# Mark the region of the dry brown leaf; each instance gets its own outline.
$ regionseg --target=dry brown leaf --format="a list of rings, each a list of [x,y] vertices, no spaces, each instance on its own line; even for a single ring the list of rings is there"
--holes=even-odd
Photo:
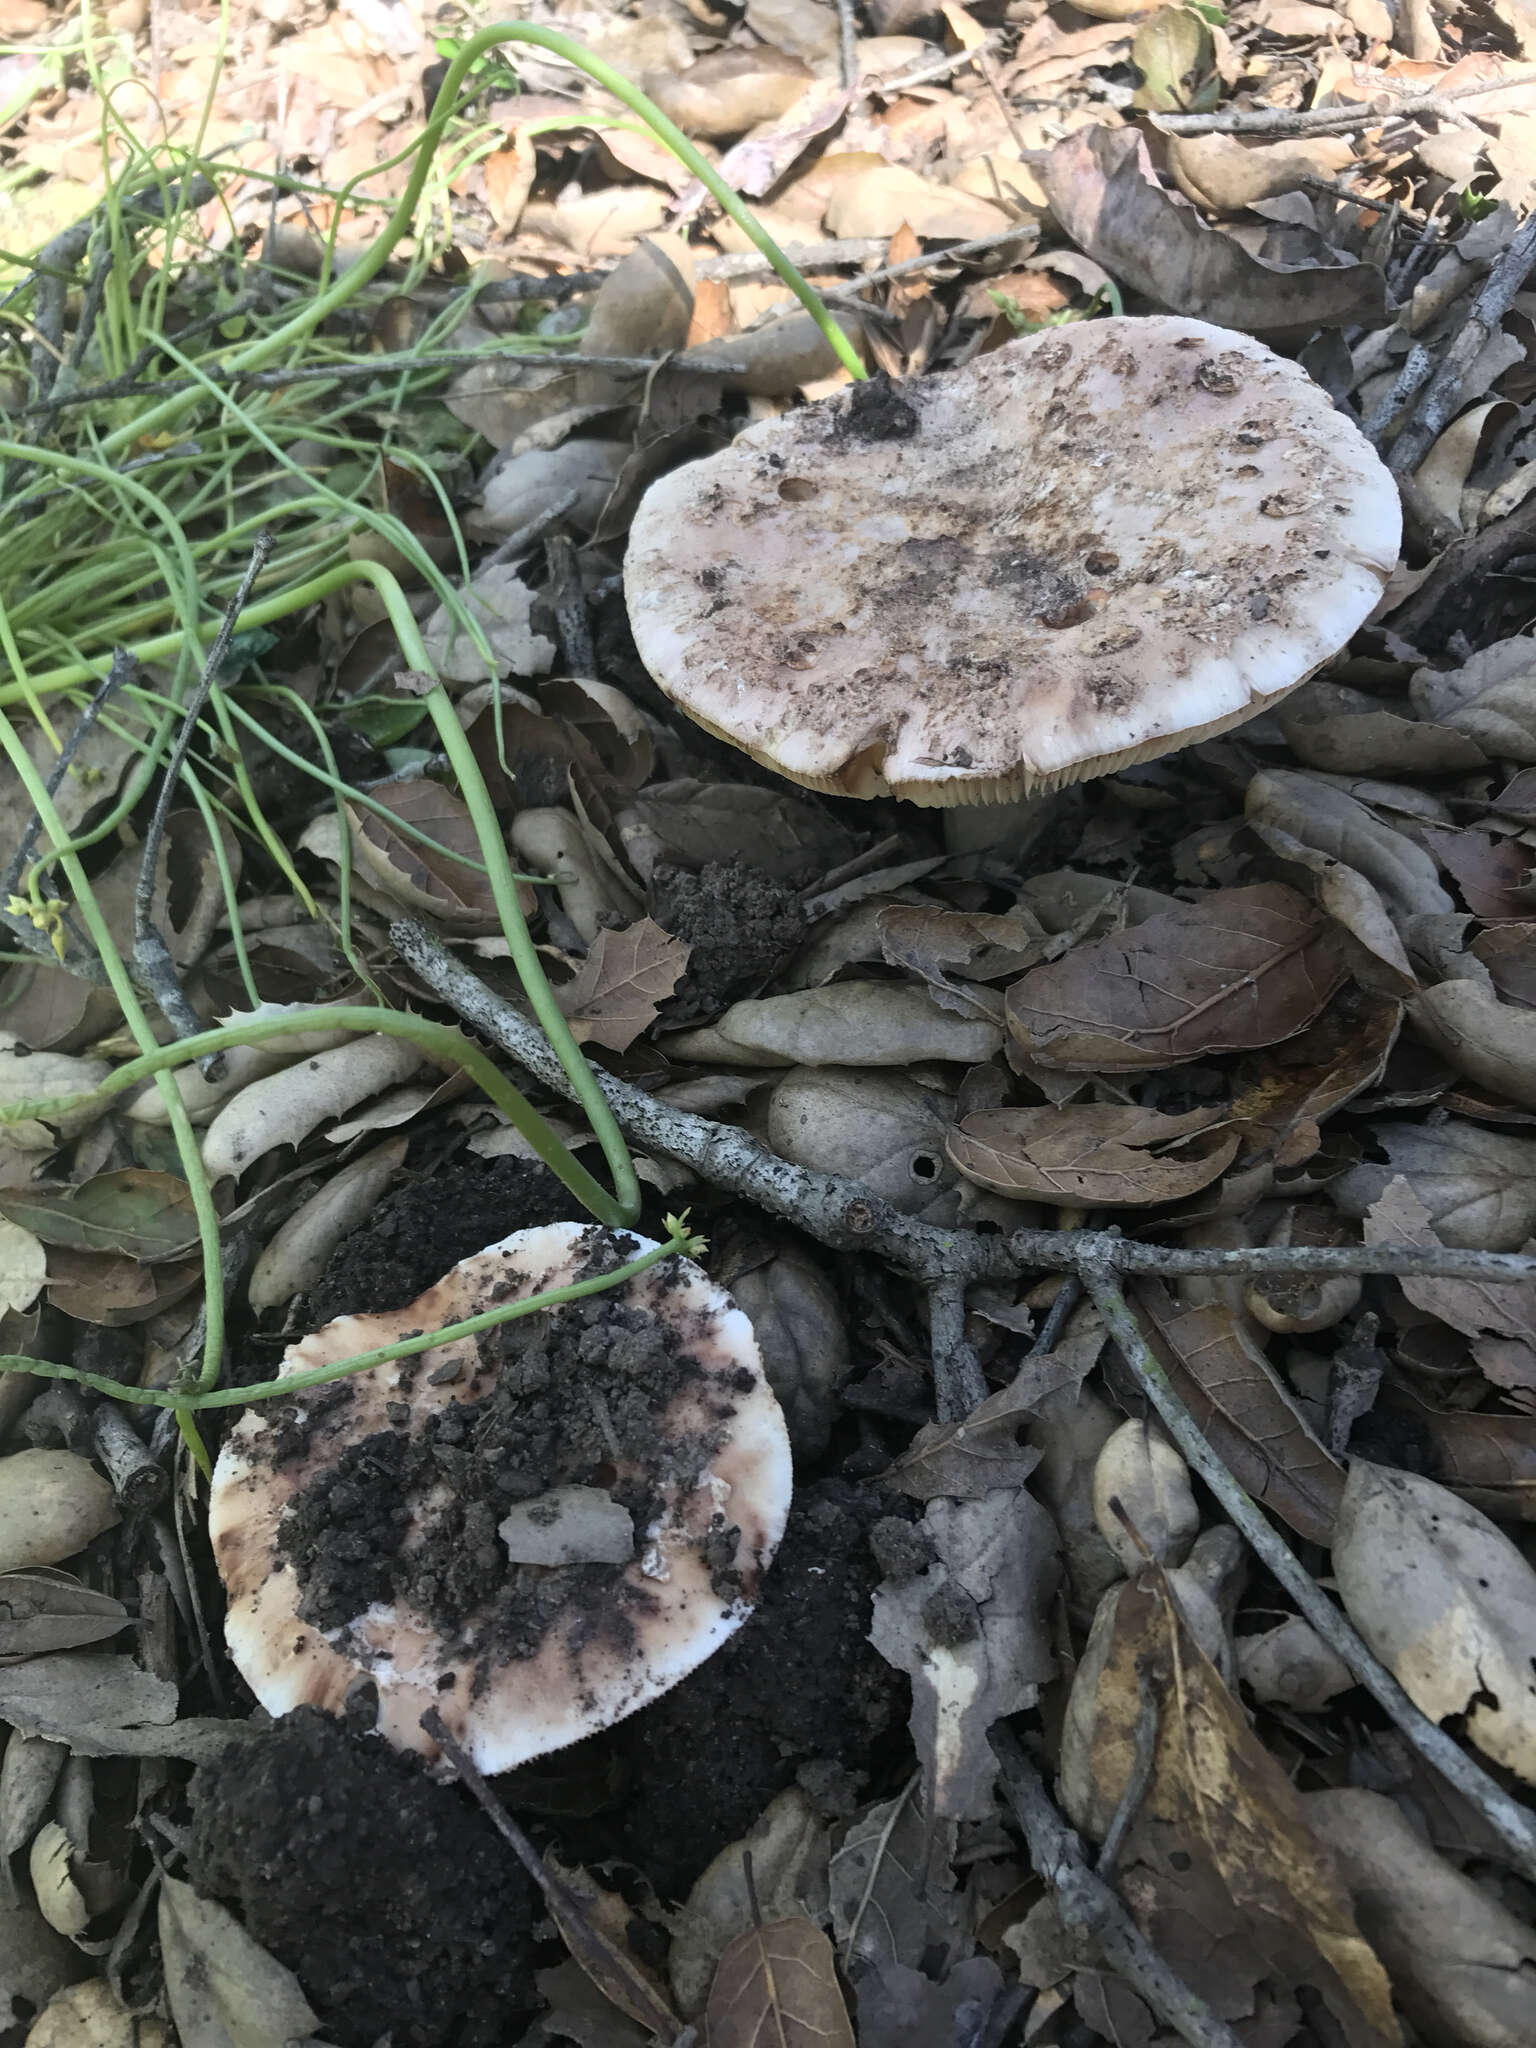
[[[1040,1461],[1041,1452],[1018,1441],[1021,1428],[1043,1400],[1082,1381],[1090,1362],[1052,1353],[1027,1360],[1010,1384],[986,1397],[968,1416],[956,1422],[924,1424],[908,1447],[880,1478],[884,1486],[924,1502],[939,1496],[977,1500],[995,1488],[1021,1485]]]
[[[54,1308],[77,1320],[112,1327],[127,1327],[145,1320],[185,1297],[202,1279],[201,1259],[150,1267],[124,1255],[84,1252],[57,1246],[49,1252],[48,1299]]]
[[[1536,1782],[1536,1678],[1530,1648],[1536,1637],[1536,1574],[1513,1543],[1486,1515],[1425,1476],[1355,1460],[1351,1464],[1332,1548],[1335,1577],[1347,1611],[1369,1646],[1389,1668],[1418,1707],[1436,1722],[1464,1714],[1467,1733],[1487,1755],[1530,1782]]]
[[[1169,168],[1185,197],[1218,211],[1240,212],[1257,201],[1298,189],[1307,179],[1331,179],[1354,162],[1354,149],[1347,140],[1335,137],[1312,137],[1272,143],[1250,143],[1236,136],[1212,135],[1167,137]]]
[[[1145,1337],[1203,1433],[1244,1489],[1306,1539],[1326,1545],[1330,1540],[1344,1484],[1344,1473],[1313,1435],[1299,1409],[1231,1310],[1215,1301],[1181,1309],[1159,1281],[1139,1283],[1132,1297]]]
[[[402,832],[374,811],[348,810],[358,857],[374,881],[406,908],[427,912],[459,929],[489,929],[496,923],[495,896],[481,859],[477,836],[465,800],[452,788],[424,779],[381,786],[373,795],[385,811],[427,835],[437,845],[427,846]]]
[[[1435,1409],[1404,1386],[1388,1382],[1378,1392],[1376,1407],[1386,1413],[1401,1416],[1433,1447],[1436,1471],[1441,1482],[1475,1507],[1500,1520],[1536,1521],[1536,1419],[1499,1414]]]
[[[1435,1124],[1380,1122],[1370,1126],[1371,1150],[1385,1159],[1362,1161],[1330,1183],[1330,1197],[1347,1217],[1362,1218],[1395,1174],[1404,1174],[1428,1209],[1431,1223],[1443,1244],[1453,1247],[1507,1251],[1518,1250],[1536,1231],[1536,1140],[1454,1119]]]
[[[715,1063],[766,1066],[906,1067],[915,1061],[930,1060],[970,1065],[988,1061],[1002,1046],[1002,1029],[988,1021],[942,1010],[921,986],[888,982],[841,982],[822,988],[733,1003],[710,1027],[669,1035],[666,1048],[678,1058]]]
[[[926,1832],[914,1780],[893,1799],[871,1807],[851,1821],[830,1860],[829,1879],[833,1930],[849,1973],[862,1981],[902,1965],[916,1966],[931,1943],[942,1947],[958,1938],[965,1906],[961,1897],[925,1882]]]
[[[1422,991],[1409,1007],[1416,1032],[1459,1071],[1493,1092],[1527,1108],[1536,1108],[1536,1011],[1503,1003],[1472,980],[1452,980]]]
[[[1385,280],[1379,269],[1338,259],[1317,234],[1293,228],[1287,242],[1289,259],[1271,261],[1252,255],[1232,237],[1207,226],[1193,206],[1159,186],[1143,137],[1137,129],[1094,126],[1058,144],[1043,163],[1042,174],[1054,214],[1072,241],[1120,280],[1171,311],[1259,335],[1301,334],[1315,328],[1377,322],[1386,310]]]
[[[656,1020],[660,1004],[673,993],[686,968],[691,948],[647,918],[622,930],[600,929],[576,975],[557,991],[557,1000],[579,1043],[593,1042],[622,1053]]]
[[[921,238],[969,239],[994,234],[1009,228],[1011,216],[1003,207],[952,186],[937,185],[916,171],[896,164],[886,164],[837,183],[823,217],[828,233],[834,236],[891,238],[905,225]],[[1023,222],[1019,232],[1026,245],[1036,237],[1032,225]]]
[[[314,2035],[321,2023],[307,2003],[297,1979],[253,1939],[225,1906],[199,1896],[188,1883],[163,1877],[159,1905],[159,1933],[170,2010],[182,2048],[287,2048],[288,2043]]]
[[[1536,1007],[1536,922],[1504,923],[1479,933],[1467,950],[1488,970],[1499,997],[1528,1008]]]
[[[1131,1105],[1075,1105],[1054,1109],[1004,1109],[973,1114],[953,1126],[946,1144],[949,1158],[966,1177],[989,1189],[1019,1199],[1040,1198],[1071,1207],[1145,1207],[1188,1197],[1216,1180],[1235,1157],[1242,1136],[1227,1129],[1224,1109],[1197,1110],[1174,1116]]]
[[[1315,1149],[1317,1126],[1355,1096],[1379,1081],[1398,1036],[1403,1008],[1397,1000],[1348,988],[1340,992],[1315,1023],[1297,1037],[1238,1063],[1230,1114],[1253,1152],[1271,1151],[1281,1163],[1294,1163]]]
[[[129,1624],[130,1617],[120,1601],[88,1587],[68,1573],[42,1566],[27,1570],[7,1571],[0,1578],[0,1663],[12,1663],[34,1655],[82,1647],[108,1638]]]
[[[1174,1593],[1177,1576],[1151,1567],[1118,1591],[1085,1729],[1086,1753],[1074,1765],[1093,1779],[1095,1815],[1112,1814],[1132,1770],[1144,1696],[1156,1705],[1153,1771],[1116,1862],[1115,1881],[1151,1942],[1189,1984],[1234,2019],[1252,2012],[1257,1987],[1290,1994],[1301,1984],[1312,1988],[1352,2048],[1377,2048],[1400,2041],[1385,1973],[1357,1929],[1346,1891],[1306,1824],[1302,1804],[1283,1767],[1258,1740],[1240,1706],[1197,1641]]]
[[[834,1953],[826,1936],[806,1918],[798,1917],[766,1923],[737,1936],[722,1954],[704,2016],[704,2048],[855,2048],[854,2036],[836,1974]]]
[[[987,982],[1022,972],[1057,949],[1036,919],[1022,907],[1002,915],[949,911],[926,906],[890,905],[880,909],[875,923],[886,962],[921,976],[940,1005],[966,1015],[985,1014],[998,1021],[1001,1000],[954,983],[950,970],[961,970],[971,982]]]
[[[768,44],[751,48],[727,48],[708,53],[682,73],[662,72],[646,76],[644,90],[687,134],[715,139],[743,133],[747,129],[787,114],[813,82],[813,74],[802,60]]]
[[[915,1578],[885,1583],[875,1593],[870,1639],[886,1661],[912,1677],[911,1732],[923,1770],[925,1814],[931,1830],[992,1815],[996,1760],[985,1737],[995,1720],[1035,1705],[1040,1687],[1056,1670],[1043,1617],[1059,1577],[1056,1530],[1046,1510],[1022,1488],[999,1487],[971,1500],[930,1499],[922,1522],[939,1560]]]
[[[1501,1283],[1404,1274],[1398,1282],[1409,1301],[1464,1334],[1475,1337],[1484,1332],[1536,1341],[1536,1282]],[[1407,1243],[1439,1248],[1441,1241],[1433,1230],[1429,1211],[1406,1178],[1394,1177],[1364,1216],[1365,1243]]]
[[[800,1916],[824,1918],[828,1900],[828,1830],[821,1814],[797,1785],[775,1798],[746,1836],[720,1850],[693,1886],[683,1907],[671,1915],[668,1965],[675,2002],[685,2018],[695,2019],[705,2006],[720,1957],[731,1941],[760,1922]],[[752,1883],[746,1882],[748,1857]]]
[[[1410,687],[1413,702],[1422,717],[1434,719],[1472,738],[1490,757],[1524,763],[1536,762],[1536,644],[1528,635],[1492,643],[1474,655],[1454,672],[1425,667],[1415,672]]]
[[[1184,908],[1149,918],[1131,929],[1079,946],[1059,961],[1033,969],[1008,989],[1009,1026],[1028,1057],[1042,1067],[1070,1072],[1131,1071],[1175,1065],[1218,1051],[1261,1047],[1289,1037],[1309,1026],[1347,975],[1343,942],[1336,928],[1294,891],[1276,882],[1215,892]]]
[[[1286,770],[1270,770],[1252,777],[1245,799],[1245,814],[1250,824],[1280,831],[1364,876],[1398,916],[1440,914],[1456,907],[1438,880],[1435,862],[1413,839],[1391,827],[1355,796],[1315,775]]]
[[[627,1936],[634,1911],[620,1895],[598,1884],[584,1868],[565,1866],[547,1851],[545,1901],[569,1952],[601,1993],[612,2003],[662,2041],[672,2041],[683,2029],[654,1973],[634,1955]]]
[[[1328,772],[1409,778],[1450,773],[1470,773],[1486,765],[1486,758],[1475,742],[1452,729],[1406,715],[1386,701],[1320,677],[1295,692],[1279,707],[1276,715],[1293,753],[1308,767]]]

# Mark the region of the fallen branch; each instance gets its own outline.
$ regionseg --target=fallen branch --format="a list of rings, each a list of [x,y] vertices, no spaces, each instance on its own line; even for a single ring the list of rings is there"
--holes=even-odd
[[[1239,2048],[1238,2036],[1177,1975],[1136,1926],[1120,1897],[1090,1866],[1082,1842],[1057,1811],[1040,1776],[1011,1732],[999,1723],[989,1734],[1010,1804],[1026,1839],[1032,1866],[1052,1892],[1063,1927],[1126,1982],[1190,2048]]]
[[[1380,92],[1369,101],[1352,106],[1299,110],[1272,108],[1199,114],[1153,113],[1149,117],[1152,127],[1175,136],[1222,134],[1269,138],[1328,135],[1384,126],[1387,122],[1431,118],[1453,111],[1458,102],[1536,81],[1536,64],[1516,68],[1499,78],[1480,80],[1442,90],[1394,97]]]

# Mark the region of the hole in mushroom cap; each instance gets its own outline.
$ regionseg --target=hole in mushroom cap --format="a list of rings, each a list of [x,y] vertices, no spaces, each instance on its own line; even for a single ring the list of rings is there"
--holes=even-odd
[[[780,481],[777,487],[779,497],[784,501],[794,503],[805,502],[815,497],[818,489],[816,484],[806,479],[795,477],[787,477]]]
[[[940,1176],[941,1166],[936,1156],[930,1153],[918,1152],[913,1155],[909,1165],[913,1178],[928,1183],[935,1180]]]

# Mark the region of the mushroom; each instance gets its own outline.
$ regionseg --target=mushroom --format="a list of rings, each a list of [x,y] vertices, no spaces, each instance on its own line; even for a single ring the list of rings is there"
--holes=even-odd
[[[430,1706],[483,1772],[497,1772],[570,1743],[630,1714],[693,1670],[747,1618],[783,1532],[792,1487],[789,1439],[747,1319],[695,1264],[675,1256],[601,1294],[248,1410],[225,1443],[214,1474],[209,1530],[228,1596],[226,1635],[232,1658],[264,1708],[278,1716],[306,1703],[354,1716],[377,1689],[377,1729],[399,1748],[436,1754],[419,1721]],[[651,1246],[632,1234],[564,1222],[518,1232],[468,1258],[403,1310],[339,1318],[287,1350],[279,1374],[289,1377],[613,1268]]]
[[[747,429],[731,446],[653,483],[633,519],[625,572],[626,603],[640,656],[660,687],[698,723],[795,782],[841,796],[897,795],[924,806],[999,805],[1148,759],[1239,724],[1305,681],[1369,616],[1397,559],[1401,515],[1395,483],[1367,441],[1302,369],[1248,336],[1180,317],[1094,320],[1018,340],[961,368],[899,385],[875,380]]]

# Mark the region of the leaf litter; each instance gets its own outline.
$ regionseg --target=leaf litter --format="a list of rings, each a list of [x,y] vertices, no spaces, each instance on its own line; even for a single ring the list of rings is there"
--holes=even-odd
[[[928,812],[795,791],[675,715],[636,661],[619,592],[626,519],[651,476],[847,379],[745,239],[603,93],[534,51],[478,86],[479,137],[446,178],[455,243],[370,292],[360,354],[433,319],[463,359],[408,396],[379,375],[369,432],[444,496],[386,485],[409,540],[451,563],[450,502],[470,545],[453,572],[492,657],[417,583],[428,653],[455,690],[564,1013],[618,1081],[741,1137],[946,1232],[1115,1225],[1128,1240],[1231,1255],[1226,1274],[1150,1274],[1131,1289],[1136,1326],[1208,1441],[1420,1708],[1520,1782],[1532,1779],[1529,1525],[1536,1516],[1536,1281],[1428,1274],[1273,1277],[1244,1262],[1278,1246],[1524,1252],[1536,1239],[1533,617],[1536,386],[1527,220],[1536,194],[1536,38],[1522,6],[944,7],[856,6],[845,71],[837,7],[560,11],[560,21],[646,88],[753,197],[886,379],[942,374],[1032,329],[1161,310],[1234,326],[1292,354],[1379,449],[1403,487],[1404,556],[1376,615],[1318,679],[1247,727],[1066,793],[975,844]],[[88,1389],[35,1425],[4,1411],[0,1822],[16,1904],[0,1950],[12,2019],[44,2048],[77,2010],[193,2041],[628,2042],[642,2036],[602,1989],[650,1977],[709,2041],[1149,2040],[1515,2042],[1535,1969],[1530,1879],[1412,1755],[1147,1418],[1147,1388],[1058,1273],[1025,1260],[947,1313],[935,1289],[801,1209],[766,1242],[750,1192],[638,1135],[642,1170],[695,1210],[751,1312],[794,1441],[798,1508],[758,1613],[731,1647],[630,1723],[497,1781],[504,1804],[580,1881],[570,1964],[467,1799],[367,1736],[368,1706],[254,1735],[222,1645],[193,1494],[149,1513],[128,1506],[132,1471],[172,1465],[171,1433]],[[401,912],[427,917],[500,998],[515,999],[475,830],[399,650],[365,602],[340,597],[264,660],[317,721],[273,699],[243,761],[274,832],[226,834],[236,930],[204,820],[178,823],[155,881],[154,914],[203,1020],[358,997],[442,1012],[389,937]],[[327,1315],[400,1307],[494,1238],[564,1213],[539,1166],[480,1154],[494,1115],[474,1090],[421,1086],[402,1042],[350,1031],[231,1053],[224,1077],[181,1072],[223,1221],[235,1377],[254,1379]],[[230,275],[312,277],[331,229],[344,262],[372,230],[361,200],[396,198],[437,31],[406,9],[235,6],[222,73],[209,10],[112,9],[121,73],[154,76],[170,144],[191,144],[213,88],[212,145],[241,157],[195,230]],[[154,1089],[6,1125],[0,1150],[0,1349],[162,1389],[195,1357],[201,1308],[192,1203]],[[9,881],[0,1100],[84,1096],[128,1054],[81,937],[17,896]],[[101,105],[65,14],[16,0],[0,21],[32,83],[6,116],[8,250],[42,242],[95,201]],[[987,1734],[1008,1720],[1099,1858],[1123,1919],[1183,1980],[1209,2031],[1185,2032],[1134,1973],[1069,1932],[1070,1885],[1032,1862]],[[125,704],[80,746],[57,797],[66,828],[89,831],[128,787],[149,728]],[[142,785],[100,857],[101,899],[123,938],[147,806]],[[76,1950],[28,1899],[58,1851]],[[311,470],[342,496],[372,486],[322,439]],[[20,845],[32,807],[7,769],[0,843]],[[485,352],[512,329],[554,358],[523,369]],[[934,1392],[962,1354],[976,1398],[956,1414]],[[46,772],[54,741],[24,710],[16,727]],[[234,799],[230,744],[199,768]],[[309,1826],[326,1882],[283,1845]],[[293,759],[337,770],[345,802]]]

